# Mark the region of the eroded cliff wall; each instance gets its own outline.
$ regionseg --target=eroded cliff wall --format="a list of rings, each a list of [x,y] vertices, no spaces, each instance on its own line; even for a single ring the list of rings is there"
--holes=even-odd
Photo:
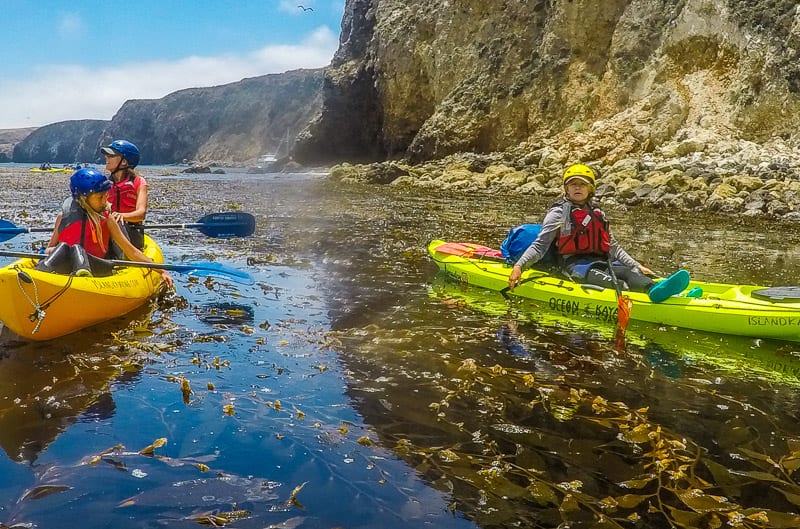
[[[762,142],[774,137],[796,142],[800,85],[800,12],[794,2],[773,0],[347,0],[340,46],[325,76],[322,111],[296,149],[297,158],[305,162],[406,158],[415,161],[440,158],[462,150],[480,153],[513,149],[524,143],[556,142],[575,159],[614,161],[628,155],[652,151],[666,142],[700,136],[707,142],[735,138]]]
[[[169,164],[187,161],[236,165],[254,163],[264,153],[275,153],[285,156],[294,142],[295,137],[318,111],[321,103],[322,69],[308,69],[261,76],[219,86],[181,90],[155,100],[132,100],[125,102],[110,121],[86,120],[54,123],[40,128],[15,145],[12,161],[38,163],[102,162],[99,147],[115,139],[126,139],[136,144],[142,153],[142,164]]]
[[[319,110],[321,99],[322,69],[312,70],[299,70],[247,79],[222,86],[181,90],[158,100],[134,100],[126,102],[112,119],[103,134],[102,143],[117,138],[127,138],[138,145],[143,154],[142,164],[179,163],[183,161],[244,163],[255,162],[261,154],[282,151],[284,155],[297,134]]]
[[[99,160],[98,139],[109,122],[104,120],[70,120],[49,125],[36,129],[14,146],[12,160],[16,162],[41,163],[47,162],[55,164],[94,162]]]

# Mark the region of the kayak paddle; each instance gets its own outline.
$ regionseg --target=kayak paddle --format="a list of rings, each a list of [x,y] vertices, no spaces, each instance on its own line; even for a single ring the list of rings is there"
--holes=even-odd
[[[205,235],[210,237],[219,238],[224,238],[245,237],[253,234],[255,230],[255,219],[253,215],[243,212],[231,211],[233,212],[210,213],[193,223],[180,224],[142,225],[143,229],[178,228],[195,228]]]
[[[136,267],[154,269],[160,269],[193,275],[202,275],[220,277],[240,284],[251,285],[256,281],[246,272],[214,262],[200,262],[182,265],[176,264],[156,263],[120,260],[104,260],[115,267]],[[4,256],[21,258],[40,259],[45,258],[47,254],[19,252],[0,250],[0,256]]]
[[[217,238],[224,238],[245,237],[253,234],[255,230],[255,218],[250,213],[233,211],[207,214],[193,223],[150,225],[146,224],[142,225],[143,229],[178,228],[193,228],[197,229],[206,236]],[[52,232],[52,227],[35,228],[27,227],[20,227],[7,220],[0,219],[0,242],[7,241],[19,234],[39,232]]]

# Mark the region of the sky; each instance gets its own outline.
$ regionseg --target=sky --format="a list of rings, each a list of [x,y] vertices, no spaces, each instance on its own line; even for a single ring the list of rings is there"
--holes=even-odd
[[[315,68],[327,66],[337,48],[345,0],[0,0],[0,17],[3,21],[0,37],[0,129],[35,127],[66,120],[83,119],[111,119],[123,103],[130,99],[157,99],[180,89],[225,84],[247,78],[302,68]]]

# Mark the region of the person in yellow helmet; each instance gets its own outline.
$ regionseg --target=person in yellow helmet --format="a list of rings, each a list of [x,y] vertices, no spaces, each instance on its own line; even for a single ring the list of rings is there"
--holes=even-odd
[[[609,269],[609,262],[613,261],[613,271],[623,290],[647,292],[653,301],[658,302],[683,291],[690,281],[688,272],[680,270],[658,284],[650,277],[654,272],[633,258],[619,245],[609,229],[609,224],[604,213],[593,201],[597,176],[597,171],[588,165],[579,163],[568,166],[563,175],[564,197],[551,206],[545,216],[538,236],[515,263],[509,278],[509,290],[519,285],[523,269],[540,261],[550,252],[555,254],[557,263],[562,272],[574,281],[592,284],[608,288],[615,288],[615,280]]]

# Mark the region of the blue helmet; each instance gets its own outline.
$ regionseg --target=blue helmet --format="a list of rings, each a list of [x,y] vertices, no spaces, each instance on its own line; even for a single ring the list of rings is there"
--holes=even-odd
[[[120,156],[127,161],[130,168],[133,168],[137,166],[140,160],[140,153],[137,147],[133,144],[125,140],[115,140],[107,146],[103,147],[100,149],[102,153],[111,156]]]
[[[89,168],[85,168],[74,172],[70,178],[70,188],[73,197],[77,197],[110,190],[112,186],[112,181],[106,177],[103,173],[95,169]]]

